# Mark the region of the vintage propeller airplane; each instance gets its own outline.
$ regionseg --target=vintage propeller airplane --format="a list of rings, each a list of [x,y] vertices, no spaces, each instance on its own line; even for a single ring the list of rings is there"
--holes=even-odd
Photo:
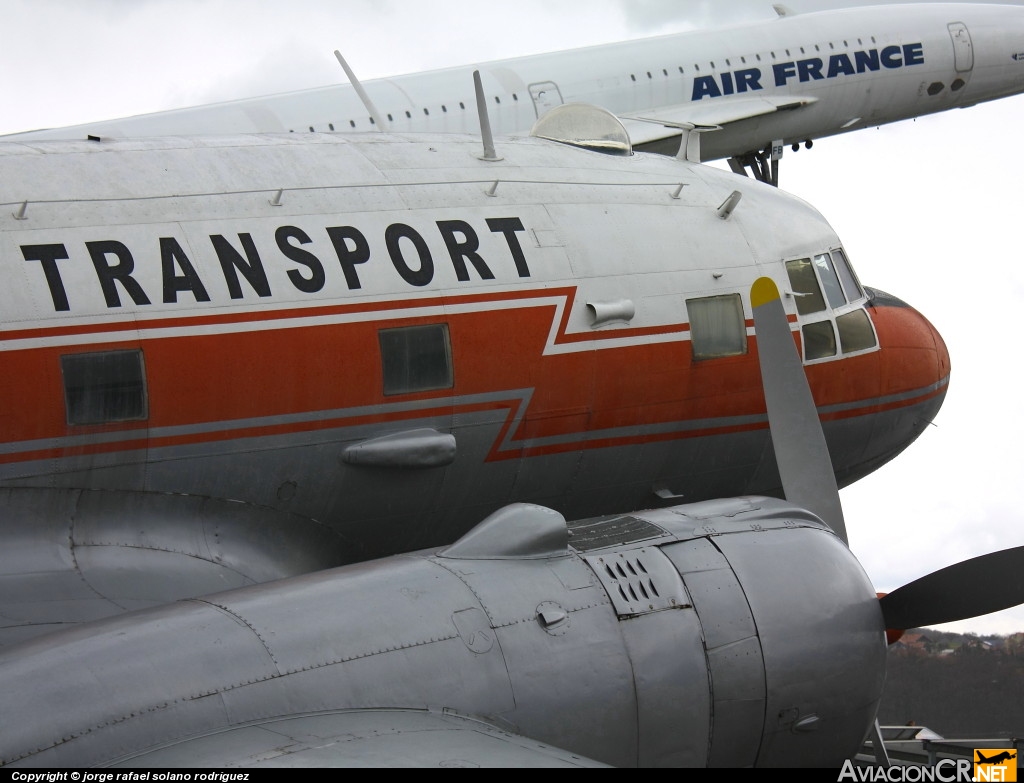
[[[1024,7],[973,3],[914,3],[851,8],[800,14],[776,4],[776,19],[461,67],[364,82],[365,101],[356,83],[18,134],[23,139],[84,139],[88,136],[132,137],[313,131],[347,133],[384,129],[400,132],[474,132],[476,125],[475,97],[469,88],[474,67],[482,70],[488,107],[497,133],[527,132],[549,108],[571,102],[587,102],[605,107],[624,120],[635,148],[677,154],[680,134],[688,134],[690,160],[729,158],[733,169],[778,184],[778,162],[786,145],[809,145],[815,139],[1014,95],[1024,91]]]
[[[17,765],[481,762],[644,765],[831,764],[849,756],[872,726],[884,676],[885,627],[942,621],[1019,603],[1021,549],[995,555],[925,579],[879,602],[847,546],[836,486],[878,466],[909,444],[942,403],[950,367],[943,343],[927,321],[896,298],[861,288],[834,232],[810,206],[772,189],[683,161],[632,155],[626,129],[609,113],[576,104],[548,112],[529,139],[494,141],[415,136],[302,136],[15,144],[0,147],[3,181],[19,192],[3,221],[5,352],[5,431],[3,609],[9,646],[0,658],[4,711],[22,718],[0,741],[0,762]],[[639,498],[715,497],[720,472],[725,483],[784,490],[791,503],[753,495],[636,512]],[[486,505],[502,506],[453,544],[327,571],[327,565],[453,540]],[[994,579],[994,596],[961,584],[962,569]],[[169,600],[255,581],[262,584],[176,603]],[[570,513],[599,508],[571,526],[542,497]],[[81,622],[161,602],[164,606]]]
[[[912,441],[940,407],[950,372],[944,344],[925,319],[897,299],[860,286],[836,235],[816,211],[794,198],[686,162],[631,156],[625,130],[605,114],[570,105],[550,114],[531,139],[504,140],[498,150],[458,136],[307,136],[0,144],[0,262],[5,270],[0,495],[5,543],[0,578],[5,706],[26,719],[0,742],[0,760],[7,764],[386,763],[485,759],[486,763],[741,764],[836,763],[870,729],[884,672],[882,630],[977,615],[1020,602],[1020,550],[989,556],[931,576],[878,602],[848,549],[836,493],[820,490],[822,472],[844,484],[880,466]],[[817,402],[779,408],[764,358],[795,337]],[[782,299],[755,279],[774,277],[790,312],[778,339],[759,313]],[[254,582],[260,585],[44,634],[67,625]],[[819,415],[831,452],[802,452]],[[429,550],[324,572],[334,565],[424,548]],[[792,505],[763,497],[713,498],[784,490]],[[62,663],[81,660],[91,679]]]
[[[497,511],[452,546],[288,579],[101,621],[9,649],[0,658],[0,694],[7,714],[18,715],[0,737],[0,761],[9,765],[171,767],[384,765],[451,766],[656,766],[839,766],[855,753],[874,723],[885,675],[885,629],[958,619],[1024,602],[1024,547],[989,555],[928,576],[879,600],[849,548],[828,450],[778,287],[770,276],[753,281],[749,298],[772,434],[787,496],[821,515],[769,497],[741,497],[573,522],[548,508],[518,503]]]
[[[922,316],[892,296],[862,288],[829,223],[804,202],[728,173],[660,156],[631,155],[628,134],[609,113],[575,104],[548,113],[530,138],[481,145],[477,137],[301,134],[100,142],[29,142],[0,144],[0,176],[7,198],[0,220],[2,351],[0,478],[4,547],[0,552],[4,644],[123,611],[452,542],[490,513],[514,502],[543,503],[574,519],[741,494],[781,493],[757,366],[757,345],[743,291],[768,270],[785,286],[838,481],[845,485],[881,466],[911,443],[938,412],[949,380],[949,358],[941,338]]]

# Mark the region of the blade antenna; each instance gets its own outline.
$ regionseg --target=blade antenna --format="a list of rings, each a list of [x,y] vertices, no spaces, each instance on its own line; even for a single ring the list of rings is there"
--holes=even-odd
[[[373,103],[350,67],[338,49],[334,53],[338,61],[367,111],[379,131],[383,132],[385,125],[379,112]]]
[[[496,162],[502,160],[496,153],[482,81],[480,70],[475,70],[473,74],[476,97],[481,133],[484,149],[484,155],[479,159],[490,162]]]
[[[848,538],[833,467],[816,408],[776,284],[770,278],[762,277],[755,281],[751,289],[751,300],[762,378],[773,445],[786,500],[816,514],[848,545]]]

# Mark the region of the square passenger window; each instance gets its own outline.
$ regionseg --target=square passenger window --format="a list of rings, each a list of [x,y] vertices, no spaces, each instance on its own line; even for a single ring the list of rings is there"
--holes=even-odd
[[[142,352],[136,350],[61,356],[61,364],[68,424],[73,425],[88,425],[147,419],[148,413],[147,397]]]
[[[747,353],[747,342],[746,327],[740,294],[731,294],[686,300],[690,328],[693,357],[695,361],[741,355]]]
[[[384,395],[395,395],[449,388],[453,387],[453,375],[448,327],[445,323],[383,330],[379,334],[383,372]]]

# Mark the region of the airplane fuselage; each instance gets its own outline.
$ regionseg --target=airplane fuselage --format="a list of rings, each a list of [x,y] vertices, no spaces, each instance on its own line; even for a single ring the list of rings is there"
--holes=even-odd
[[[702,136],[703,159],[737,156],[761,150],[775,142],[790,144],[1000,98],[1024,91],[1024,9],[1017,6],[950,3],[866,7],[797,15],[767,21],[493,62],[480,66],[492,123],[497,133],[525,132],[553,106],[572,102],[593,102],[625,118],[635,144],[675,154],[679,134],[662,123],[721,127]],[[350,85],[335,86],[23,134],[19,138],[82,139],[86,136],[130,136],[297,132],[358,132],[379,129]],[[367,81],[364,86],[388,131],[475,132],[477,121],[470,66]]]
[[[747,291],[754,278],[773,274],[787,297],[839,481],[846,485],[888,461],[917,437],[941,406],[950,372],[945,345],[924,318],[898,300],[860,288],[831,226],[806,203],[717,170],[655,156],[616,157],[535,139],[502,142],[500,163],[482,162],[475,138],[318,135],[5,145],[0,157],[9,202],[0,218],[2,341],[0,474],[8,529],[48,547],[63,540],[74,572],[105,571],[108,555],[147,551],[144,574],[203,562],[218,588],[452,541],[491,511],[513,501],[543,502],[574,518],[745,493],[778,493]],[[254,524],[215,504],[239,502],[267,521],[254,544]],[[41,504],[54,520],[73,520],[69,535],[39,525]],[[5,573],[46,571],[16,552]],[[735,191],[740,201],[731,214],[721,209]],[[93,579],[84,601],[103,592]]]

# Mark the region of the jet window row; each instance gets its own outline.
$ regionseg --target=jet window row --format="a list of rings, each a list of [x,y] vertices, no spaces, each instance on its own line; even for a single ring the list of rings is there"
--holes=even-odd
[[[146,420],[149,416],[144,354],[141,350],[119,350],[106,352],[65,355],[60,358],[67,421],[69,425],[82,426]],[[452,388],[454,380],[448,327],[445,323],[381,330],[378,334],[382,364],[383,395],[389,396]]]
[[[774,50],[767,53],[773,61],[779,59],[779,55]],[[733,68],[733,58],[725,58],[725,67]],[[762,54],[758,53],[751,56],[754,61],[763,62]],[[738,64],[748,64],[748,56],[740,56]],[[714,71],[718,70],[715,61],[709,61],[709,70]],[[830,42],[826,44],[830,51],[835,51],[837,47],[836,43]],[[692,69],[698,73],[702,72],[700,63],[695,63]],[[823,52],[822,45],[816,43],[813,48],[815,52]],[[785,56],[789,58],[794,56],[792,49],[785,49]],[[848,40],[842,40],[842,49],[851,48]],[[802,56],[807,54],[807,47],[801,46],[798,51]],[[661,71],[664,77],[669,77],[669,69],[662,68]],[[864,39],[858,37],[856,45],[865,46]],[[683,66],[678,66],[679,75],[687,73]],[[869,38],[871,44],[876,45],[877,41],[874,35]],[[654,78],[652,71],[647,71],[646,75],[649,80]],[[637,82],[637,74],[630,74],[631,81]]]
[[[357,128],[357,120],[351,119],[348,122],[351,129]],[[773,61],[780,58],[774,50],[768,53]],[[748,56],[740,56],[740,64],[748,64]],[[702,72],[700,64],[694,63],[693,70],[698,73]],[[762,62],[762,55],[758,53],[751,56],[758,62]],[[726,67],[733,67],[732,58],[725,58]],[[405,119],[412,119],[412,112],[404,109]],[[716,71],[717,67],[715,61],[710,61],[710,71]],[[837,48],[835,43],[829,42],[826,47],[833,51]],[[843,40],[842,44],[844,49],[850,49],[850,44],[848,40]],[[669,77],[669,71],[666,67],[661,69],[663,77]],[[822,45],[816,43],[813,49],[817,52],[822,52]],[[448,108],[446,104],[441,104],[441,113],[448,113]],[[807,48],[802,45],[799,49],[799,54],[807,54]],[[395,122],[393,113],[387,113],[388,122]],[[790,49],[785,49],[785,57],[794,57]],[[495,94],[494,99],[496,104],[501,105],[501,97]],[[430,109],[424,106],[423,110],[424,116],[430,116]],[[466,110],[465,102],[459,101],[459,110]],[[368,121],[371,126],[377,126],[373,117],[369,117]],[[858,37],[857,42],[858,46],[864,46],[864,39]],[[518,103],[519,98],[517,93],[512,93],[511,98]],[[678,74],[685,74],[684,66],[678,66]],[[654,78],[652,71],[647,71],[646,75],[649,80]],[[331,132],[336,130],[334,123],[329,123],[328,127]],[[878,44],[874,35],[869,38],[871,44]],[[631,81],[637,82],[636,74],[630,74]],[[311,125],[308,132],[316,132],[315,127]],[[295,133],[294,128],[290,132]]]
[[[405,118],[411,120],[413,116],[411,110],[404,110]],[[357,121],[351,118],[348,122],[352,129],[357,128]],[[442,113],[448,113],[449,111],[447,104],[442,104],[440,108]],[[372,116],[367,119],[370,126],[376,126],[376,120]],[[394,115],[388,112],[387,117],[388,122],[395,122]],[[464,101],[460,101],[458,105],[460,110],[466,110],[466,105]],[[423,114],[430,117],[430,109],[427,107],[423,107]],[[518,93],[512,93],[512,98],[514,102],[519,102]],[[334,123],[328,123],[328,127],[331,132],[336,130]],[[501,105],[501,97],[496,95],[494,98],[495,103]],[[315,127],[311,125],[308,132],[316,132]],[[294,133],[294,129],[288,131]]]

